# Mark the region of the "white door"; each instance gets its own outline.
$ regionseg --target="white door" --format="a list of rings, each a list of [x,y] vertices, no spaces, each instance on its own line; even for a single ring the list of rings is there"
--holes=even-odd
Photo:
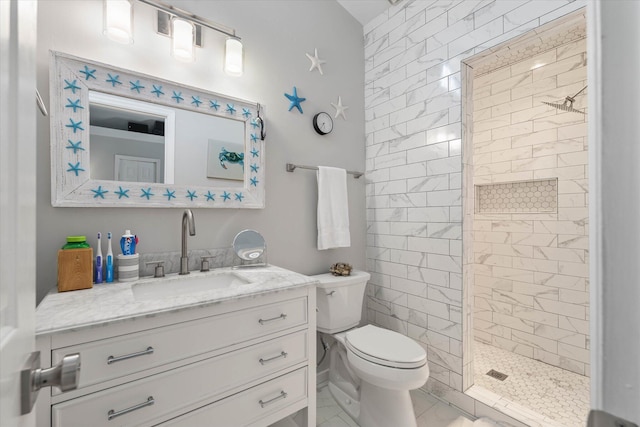
[[[160,159],[156,159],[143,157],[126,156],[115,154],[115,177],[116,181],[138,182],[156,183],[161,182],[160,177]]]
[[[35,300],[35,264],[36,138],[36,125],[35,80],[35,56],[37,9],[36,1],[18,0],[0,0],[0,425],[10,427],[35,426],[35,415],[21,416],[19,372],[35,345],[34,334]]]

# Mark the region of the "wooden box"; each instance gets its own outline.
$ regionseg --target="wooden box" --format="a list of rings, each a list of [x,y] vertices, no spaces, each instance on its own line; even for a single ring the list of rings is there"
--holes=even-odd
[[[92,288],[93,284],[93,252],[92,248],[84,248],[80,249],[58,250],[58,279],[57,284],[59,292]]]

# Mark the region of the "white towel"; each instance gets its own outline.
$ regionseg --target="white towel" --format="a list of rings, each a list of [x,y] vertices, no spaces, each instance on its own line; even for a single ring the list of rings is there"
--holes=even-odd
[[[344,169],[320,166],[318,169],[318,197],[317,216],[318,238],[317,242],[319,250],[341,247],[350,247],[350,239],[346,172]]]

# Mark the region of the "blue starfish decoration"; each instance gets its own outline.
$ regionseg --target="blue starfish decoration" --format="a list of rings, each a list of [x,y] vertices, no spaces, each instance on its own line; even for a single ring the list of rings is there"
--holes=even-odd
[[[236,110],[233,104],[227,104],[227,107],[225,111],[230,114],[235,114]]]
[[[192,101],[191,104],[195,104],[197,108],[198,107],[199,107],[202,102],[199,97],[200,96],[190,96],[192,97]]]
[[[259,155],[259,151],[254,148],[251,150],[251,154],[254,156],[252,157],[258,157]]]
[[[250,136],[251,141],[255,143],[256,141],[257,143],[258,137],[256,134],[251,134],[251,138]]]
[[[254,128],[258,128],[260,126],[257,122],[255,118],[251,120],[251,126]]]
[[[223,199],[224,202],[225,200],[225,202],[230,199],[231,195],[231,194],[225,191],[224,191],[222,195]]]
[[[71,101],[71,99],[67,98],[69,104],[65,105],[65,108],[72,108],[74,112],[75,113],[77,109],[84,109],[84,107],[80,105],[80,99],[78,99],[75,101]]]
[[[97,80],[96,76],[94,74],[96,71],[96,69],[90,70],[87,65],[84,65],[84,70],[79,70],[80,73],[85,74],[85,80],[90,80],[88,79],[93,78]]]
[[[205,194],[207,201],[215,201],[214,197],[215,195],[215,194],[210,192],[209,190],[206,195]]]
[[[70,82],[65,79],[64,82],[65,82],[67,86],[64,87],[65,91],[66,89],[70,89],[74,95],[76,90],[81,90],[81,87],[75,84],[77,80],[72,80],[74,81]]]
[[[120,186],[119,185],[119,190],[114,192],[114,193],[118,195],[118,199],[120,199],[123,197],[129,198],[129,195],[127,194],[129,191],[129,189],[124,189]]]
[[[290,104],[288,111],[291,111],[294,107],[298,109],[301,114],[303,113],[300,103],[306,100],[306,98],[304,98],[298,97],[297,93],[297,89],[294,85],[293,90],[293,95],[290,95],[285,93],[284,95],[291,101]]]
[[[138,80],[135,82],[130,81],[131,86],[130,90],[135,90],[138,92],[136,93],[140,93],[140,89],[144,89],[146,87],[142,85],[141,84],[139,80]]]
[[[243,197],[244,197],[242,193],[235,193],[235,199],[238,201],[242,202]]]
[[[211,100],[209,101],[210,105],[210,108],[212,108],[216,110],[217,111],[219,109],[220,105],[217,101],[217,100]]]
[[[80,162],[77,162],[74,166],[72,163],[68,163],[68,164],[70,168],[66,170],[68,171],[66,172],[74,172],[77,177],[80,171],[84,172],[85,170],[81,168],[80,167]]]
[[[157,85],[151,85],[153,86],[153,90],[150,92],[154,94],[159,98],[162,95],[164,95],[164,92],[162,91],[162,87],[161,85],[155,86]]]
[[[257,188],[257,183],[259,182],[256,177],[251,177],[253,178],[250,178],[251,185],[256,186]]]
[[[242,115],[246,118],[250,117],[251,115],[251,113],[249,109],[247,108],[243,108],[243,110]]]
[[[102,189],[102,187],[100,186],[96,189],[92,189],[91,191],[95,193],[93,197],[96,198],[101,197],[99,198],[105,199],[104,194],[108,192],[107,190]]]
[[[79,141],[75,143],[70,140],[68,140],[69,145],[65,148],[69,149],[73,149],[74,154],[76,154],[78,150],[83,151],[85,151],[84,148],[80,147],[82,141]]]
[[[257,173],[259,168],[260,167],[256,164],[253,164],[249,167],[251,167],[251,171]]]
[[[173,95],[171,98],[175,99],[176,103],[181,103],[179,102],[184,100],[184,99],[181,94],[181,92],[179,92],[173,91]]]
[[[168,199],[170,202],[171,198],[176,198],[175,193],[175,189],[174,191],[170,191],[168,188],[164,194]]]
[[[122,82],[120,81],[119,80],[119,75],[112,76],[109,72],[108,75],[108,79],[105,81],[112,84],[112,87],[114,87],[118,84],[120,84],[121,86]]]
[[[72,128],[74,134],[79,130],[85,130],[85,129],[81,127],[82,121],[74,122],[73,119],[68,119],[70,120],[70,124],[65,125],[65,127]]]
[[[191,201],[193,201],[193,199],[198,197],[195,190],[193,192],[189,190],[187,190],[187,198],[190,198]]]
[[[153,197],[154,195],[151,191],[151,187],[149,187],[149,188],[145,190],[146,189],[141,189],[142,193],[140,197],[146,197],[148,201],[152,195]]]

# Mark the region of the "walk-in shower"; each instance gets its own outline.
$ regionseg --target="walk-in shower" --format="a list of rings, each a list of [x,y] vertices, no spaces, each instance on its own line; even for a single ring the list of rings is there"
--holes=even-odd
[[[463,313],[463,387],[468,395],[531,426],[584,426],[589,407],[589,356],[588,203],[586,85],[586,24],[583,11],[548,24],[507,43],[481,53],[463,62]]]

